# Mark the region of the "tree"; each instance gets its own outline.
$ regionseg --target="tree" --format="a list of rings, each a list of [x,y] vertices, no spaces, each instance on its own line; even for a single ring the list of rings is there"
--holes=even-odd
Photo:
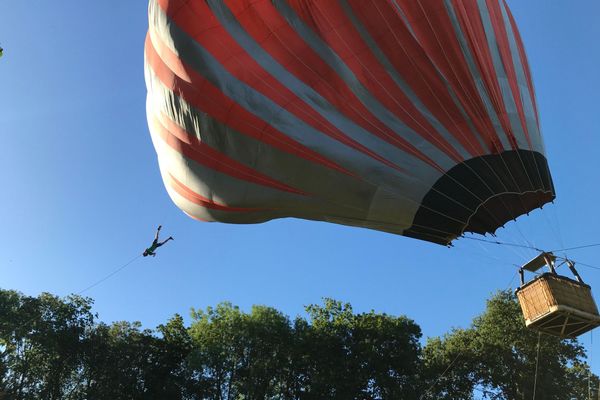
[[[19,399],[121,399],[184,398],[186,381],[184,361],[192,347],[181,317],[177,315],[158,329],[162,337],[155,335],[153,331],[141,328],[140,322],[119,322],[109,325],[95,322],[95,317],[91,312],[92,299],[72,295],[62,299],[46,293],[34,298],[12,291],[0,290],[0,398]]]
[[[430,379],[435,379],[454,361],[451,372],[435,383],[434,387],[428,394],[429,398],[444,399],[469,399],[473,390],[479,390],[487,399],[533,399],[534,383],[536,388],[536,399],[553,400],[568,400],[587,397],[589,368],[584,361],[586,356],[584,349],[576,339],[562,339],[544,334],[539,334],[526,328],[519,305],[513,293],[509,291],[501,291],[488,300],[486,311],[475,319],[469,329],[457,329],[443,338],[430,340],[424,350],[424,360]],[[594,387],[597,387],[597,377],[592,376]]]
[[[304,356],[308,367],[305,373],[305,395],[298,398],[315,399],[387,399],[391,398],[416,399],[418,391],[418,377],[421,351],[419,340],[421,333],[419,326],[405,316],[396,317],[374,312],[355,314],[350,304],[326,298],[323,306],[311,305],[306,308],[310,318],[310,328],[304,327],[301,332],[304,341],[302,345],[307,351]]]
[[[265,399],[282,397],[287,390],[285,377],[289,362],[289,346],[291,331],[289,320],[275,309],[262,306],[254,306],[248,315],[229,303],[221,303],[216,308],[208,307],[206,311],[198,310],[192,313],[194,320],[190,328],[190,333],[194,347],[188,364],[198,378],[196,395],[200,398],[223,399]]]
[[[184,399],[187,388],[187,377],[185,369],[185,360],[191,349],[191,344],[181,316],[175,315],[167,324],[157,327],[162,337],[156,336],[152,330],[142,329],[139,322],[130,323],[125,321],[113,323],[112,325],[98,324],[88,336],[84,368],[85,377],[82,381],[79,398],[84,399],[94,398],[101,399],[152,399],[157,398]]]
[[[9,398],[20,399],[61,399],[78,381],[83,351],[83,340],[89,328],[93,326],[94,317],[91,311],[92,299],[69,295],[65,300],[44,292],[37,298],[27,297],[13,291],[0,291],[0,307],[3,317],[0,323],[0,342],[3,348],[1,358],[4,371],[1,388]]]
[[[291,325],[289,319],[273,308],[255,305],[249,315],[228,303],[223,303],[214,308],[193,312],[194,321],[189,329],[194,348],[188,365],[194,370],[193,376],[198,376],[196,398],[233,399],[378,399],[391,398],[416,399],[420,349],[419,341],[420,329],[414,322],[404,317],[395,317],[374,313],[354,314],[351,305],[326,298],[324,306],[308,305],[309,321],[299,317]]]

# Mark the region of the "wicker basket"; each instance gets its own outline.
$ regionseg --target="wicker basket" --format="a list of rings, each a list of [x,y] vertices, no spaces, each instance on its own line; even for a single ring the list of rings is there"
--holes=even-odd
[[[516,293],[524,315],[527,327],[561,337],[576,337],[600,325],[600,317],[589,286],[571,279],[551,273],[545,273],[518,289]]]

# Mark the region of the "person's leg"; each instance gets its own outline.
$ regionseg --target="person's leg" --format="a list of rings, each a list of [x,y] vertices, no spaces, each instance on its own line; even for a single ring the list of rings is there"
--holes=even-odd
[[[162,226],[160,224],[157,229],[155,237],[154,242],[158,242],[159,234]]]
[[[172,239],[174,238],[170,237],[168,238],[164,241],[160,243],[156,244],[159,246],[161,246],[168,242],[170,240],[174,240]]]

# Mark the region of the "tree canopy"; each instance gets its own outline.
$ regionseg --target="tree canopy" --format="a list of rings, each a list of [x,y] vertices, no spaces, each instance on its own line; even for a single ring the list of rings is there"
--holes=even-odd
[[[442,399],[470,399],[474,389],[489,399],[532,399],[535,385],[535,399],[551,400],[587,399],[589,388],[598,388],[597,376],[590,374],[589,367],[585,362],[586,354],[582,345],[575,339],[562,339],[525,329],[522,314],[514,295],[508,291],[501,291],[488,300],[485,312],[475,318],[471,326],[466,329],[456,329],[443,337],[430,339],[424,348],[423,357],[426,369],[429,373],[442,371],[454,361],[452,371],[436,383],[429,398]]]
[[[306,315],[292,319],[272,307],[254,305],[248,313],[227,302],[202,310],[192,310],[190,326],[185,326],[183,317],[176,315],[153,330],[143,328],[139,322],[115,322],[110,325],[99,321],[90,298],[75,296],[60,298],[47,293],[32,297],[8,290],[0,290],[0,399],[216,399],[220,400],[403,399],[532,399],[535,381],[536,399],[563,400],[587,398],[591,387],[598,388],[598,378],[589,372],[584,349],[577,340],[562,340],[526,330],[514,294],[501,291],[489,299],[486,310],[468,328],[456,329],[441,337],[429,338],[423,346],[421,328],[410,318],[373,312],[355,313],[350,304],[331,299],[306,307]]]

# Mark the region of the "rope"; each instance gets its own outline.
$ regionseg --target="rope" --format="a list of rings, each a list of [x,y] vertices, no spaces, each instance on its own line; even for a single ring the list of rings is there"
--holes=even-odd
[[[593,247],[600,246],[600,243],[594,243],[596,244],[591,244],[579,246],[574,247],[566,248],[551,250],[551,252],[566,251],[579,249]]]
[[[559,249],[554,249],[549,251],[545,251],[539,248],[532,246],[514,243],[498,241],[483,239],[472,237],[464,237],[464,239],[472,240],[487,243],[508,246],[523,248],[527,248],[541,252],[555,252],[573,250],[600,246],[600,243],[590,244],[585,245]],[[596,268],[600,269],[600,268],[578,262],[578,264],[584,265],[589,267]],[[566,260],[568,258],[556,256],[560,259]]]
[[[563,257],[556,256],[557,259],[560,259],[565,261],[569,260],[577,264],[577,266],[582,266],[598,270],[600,270],[600,267],[584,263],[574,260]]]
[[[556,212],[556,207],[549,207],[551,211],[551,216],[553,216],[556,223],[556,225],[558,232],[559,237],[561,246],[563,246],[564,247],[562,231],[561,230],[560,219],[559,221],[557,210]],[[556,203],[552,202],[553,206],[554,205]]]
[[[536,361],[534,378],[533,393],[532,400],[535,400],[537,384],[538,369],[539,363],[540,344],[541,338],[541,333],[542,332],[538,331],[538,338],[536,356]]]
[[[141,257],[141,255],[137,255],[126,263],[96,282],[75,294],[80,295],[83,293],[100,284],[124,269],[135,261]],[[35,320],[38,316],[34,316],[34,317],[20,324],[14,328],[15,333],[19,329],[30,323]]]
[[[523,248],[527,248],[535,250],[540,252],[544,252],[544,250],[532,246],[528,246],[520,244],[505,242],[489,240],[471,237],[463,237],[467,239],[487,243],[499,245],[509,246]],[[565,261],[569,260],[575,262],[578,266],[582,266],[600,271],[600,267],[577,261],[566,257],[556,256],[556,258]],[[600,242],[595,244],[591,244],[569,248],[552,250],[549,252],[555,252],[559,251],[570,250],[600,246]]]
[[[483,239],[472,237],[463,237],[466,239],[477,241],[494,244],[501,245],[530,249],[535,250],[540,252],[544,252],[544,250],[538,248],[530,245],[527,245],[514,243],[498,241]]]
[[[458,353],[456,357],[453,360],[442,373],[438,377],[434,382],[419,398],[419,400],[422,400],[435,386],[446,374],[456,362],[460,357],[463,353]]]
[[[591,371],[593,360],[593,330],[591,330],[590,333],[590,363],[588,371],[588,396],[589,400],[592,400],[592,386],[591,375]]]
[[[129,261],[123,265],[113,271],[101,279],[91,285],[80,291],[75,294],[80,295],[85,292],[89,290],[107,280],[121,271],[131,264],[139,258],[141,257],[141,255],[137,255]]]
[[[454,359],[452,361],[446,368],[436,379],[432,385],[419,397],[419,400],[422,400],[437,384],[450,370],[452,367],[458,360],[462,355],[462,353],[458,353]],[[514,280],[518,273],[516,270],[507,286],[506,290],[510,289]],[[539,342],[538,345],[539,347]]]
[[[100,284],[124,269],[135,261],[141,257],[141,255],[137,255],[129,261],[93,284],[78,292],[75,294],[80,295],[84,292]],[[30,323],[38,317],[36,316],[18,325],[14,330],[15,334],[17,330]],[[65,398],[70,398],[74,390],[78,387],[80,382],[74,386],[65,394]],[[74,354],[71,354],[61,361],[64,363],[74,356]]]

